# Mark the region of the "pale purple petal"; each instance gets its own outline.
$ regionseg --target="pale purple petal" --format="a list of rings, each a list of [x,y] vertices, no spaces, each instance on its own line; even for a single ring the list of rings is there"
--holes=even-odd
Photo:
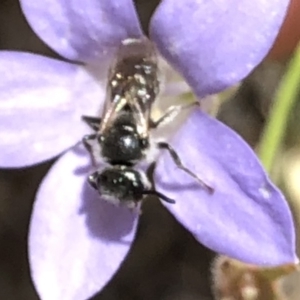
[[[151,38],[156,42],[160,51],[184,76],[199,97],[218,92],[230,86],[244,78],[260,62],[270,49],[285,15],[289,0],[233,0],[219,1],[203,0],[199,1],[193,0],[187,0],[183,2],[176,0],[163,0],[151,20],[150,31]]]
[[[63,56],[69,59],[87,62],[95,59],[100,60],[114,48],[120,44],[121,40],[130,37],[140,37],[142,33],[138,18],[132,0],[115,1],[107,0],[86,0],[83,2],[80,0],[67,1],[55,0],[33,1],[31,0],[21,0],[21,7],[30,25],[38,36],[53,49]]]
[[[39,189],[34,207],[30,226],[29,243],[29,252],[31,272],[35,286],[42,300],[62,299],[67,300],[84,300],[103,288],[116,272],[129,250],[135,235],[138,216],[127,208],[119,208],[107,203],[99,198],[98,194],[87,185],[87,177],[90,171],[90,161],[89,157],[84,149],[78,147],[72,151],[67,152],[51,169]]]
[[[174,215],[199,241],[212,250],[249,263],[270,266],[296,262],[294,225],[288,205],[280,191],[270,182],[255,155],[248,145],[234,132],[218,121],[197,110],[189,118],[172,143],[186,166],[198,175],[203,181],[214,189],[213,195],[204,189],[192,178],[177,168],[167,153],[164,153],[158,162],[155,179],[157,190],[176,200],[176,204],[166,206]]]
[[[0,167],[20,167],[27,166],[44,161],[53,157],[77,143],[88,130],[87,126],[80,120],[83,114],[95,114],[103,103],[105,91],[83,67],[28,53],[0,51],[0,72],[1,76],[0,87]]]

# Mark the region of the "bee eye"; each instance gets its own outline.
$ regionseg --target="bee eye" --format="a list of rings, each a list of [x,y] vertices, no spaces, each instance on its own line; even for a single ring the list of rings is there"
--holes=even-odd
[[[98,181],[99,177],[97,176],[99,176],[98,172],[96,172],[92,174],[88,177],[88,182],[93,188],[97,190],[98,188]]]

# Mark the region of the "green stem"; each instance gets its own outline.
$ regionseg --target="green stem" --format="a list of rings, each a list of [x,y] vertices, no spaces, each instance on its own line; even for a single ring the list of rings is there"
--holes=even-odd
[[[282,142],[286,128],[290,112],[297,98],[298,91],[300,87],[300,46],[299,44],[289,64],[287,70],[280,84],[277,92],[275,96],[274,103],[269,115],[262,137],[260,144],[258,153],[261,160],[268,173],[272,170],[273,163],[278,150]]]

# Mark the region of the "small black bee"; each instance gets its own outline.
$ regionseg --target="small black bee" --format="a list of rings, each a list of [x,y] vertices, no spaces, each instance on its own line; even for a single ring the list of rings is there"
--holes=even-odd
[[[107,97],[104,108],[102,118],[83,116],[83,120],[94,130],[94,134],[84,136],[83,143],[91,153],[94,164],[106,164],[105,169],[100,169],[89,176],[88,180],[91,186],[96,189],[105,200],[115,204],[125,204],[130,207],[134,207],[147,195],[154,195],[169,203],[175,203],[175,201],[151,188],[150,181],[139,166],[145,162],[153,162],[153,150],[165,149],[169,152],[176,165],[200,182],[200,184],[210,192],[214,191],[182,164],[181,160],[173,148],[167,142],[154,142],[150,137],[150,131],[157,128],[162,124],[172,119],[183,108],[178,106],[170,107],[162,117],[156,121],[151,120],[151,109],[158,96],[160,84],[156,52],[154,45],[148,39],[128,39],[123,42],[118,52],[117,59],[110,70],[107,88]]]

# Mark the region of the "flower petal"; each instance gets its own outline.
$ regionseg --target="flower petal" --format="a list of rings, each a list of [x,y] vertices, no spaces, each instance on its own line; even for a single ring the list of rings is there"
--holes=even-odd
[[[19,167],[28,166],[52,158],[78,142],[88,130],[87,126],[81,120],[81,114],[94,114],[104,98],[105,91],[83,67],[32,54],[0,51],[0,72],[3,76],[0,82],[0,167]]]
[[[156,171],[156,189],[172,198],[177,200],[176,204],[166,206],[174,215],[202,244],[215,251],[249,263],[271,266],[296,262],[294,225],[289,207],[280,191],[270,182],[255,155],[248,145],[234,132],[218,121],[197,110],[193,113],[175,138],[172,144],[177,151],[185,165],[199,176],[203,181],[215,190],[212,195],[193,179],[175,166],[168,154],[163,154],[159,160]]]
[[[49,299],[80,300],[86,299],[103,288],[112,277],[124,259],[134,238],[138,218],[136,214],[126,208],[118,208],[100,199],[96,192],[89,187],[86,180],[90,162],[85,150],[78,147],[72,151],[67,152],[52,168],[40,187],[37,195],[30,226],[29,247],[30,263],[33,279],[41,299],[45,300]]]
[[[203,0],[199,1],[193,0],[186,0],[183,6],[180,0],[163,0],[152,18],[150,26],[150,35],[157,44],[160,51],[173,66],[181,72],[199,97],[218,92],[230,86],[244,78],[264,58],[271,46],[283,21],[289,1],[285,0],[251,0],[233,0],[219,1]]]
[[[132,0],[115,1],[107,0],[85,0],[84,4],[79,0],[66,1],[56,0],[33,1],[29,0],[21,0],[21,7],[29,23],[37,35],[47,44],[61,55],[69,59],[85,62],[92,60],[99,59],[110,52],[112,47],[118,46],[121,40],[130,37],[140,37],[142,32],[134,5]]]

